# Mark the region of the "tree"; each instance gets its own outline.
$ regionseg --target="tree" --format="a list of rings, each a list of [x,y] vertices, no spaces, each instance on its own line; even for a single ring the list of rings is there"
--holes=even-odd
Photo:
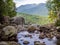
[[[49,0],[47,1],[47,5],[49,12],[50,17],[49,15],[49,17],[54,20],[57,20],[55,21],[56,23],[58,19],[59,21],[60,19],[60,0]]]
[[[8,16],[12,17],[16,15],[16,13],[15,8],[16,10],[15,3],[14,4],[13,0],[0,0],[0,22],[1,24],[4,20],[4,16]]]
[[[0,0],[0,22],[2,25],[4,20],[3,16],[6,12],[5,8],[5,4],[3,0]]]
[[[14,4],[13,0],[6,0],[6,3],[8,14],[11,18],[12,17],[16,15],[16,13],[15,8],[16,10],[15,3]]]

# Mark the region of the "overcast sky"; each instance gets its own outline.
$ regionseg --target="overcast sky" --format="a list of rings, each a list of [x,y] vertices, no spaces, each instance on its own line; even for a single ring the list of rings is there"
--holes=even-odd
[[[47,0],[14,0],[15,4],[16,2],[16,7],[18,7],[22,5],[31,4],[37,4],[42,3],[46,3]]]

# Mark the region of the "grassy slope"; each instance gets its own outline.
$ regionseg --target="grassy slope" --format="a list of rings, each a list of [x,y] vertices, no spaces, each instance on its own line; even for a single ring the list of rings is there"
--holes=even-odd
[[[49,22],[49,21],[48,17],[45,16],[33,15],[21,13],[17,13],[17,16],[20,16],[25,18],[26,23],[29,22],[33,24],[38,24],[42,25],[50,23]]]

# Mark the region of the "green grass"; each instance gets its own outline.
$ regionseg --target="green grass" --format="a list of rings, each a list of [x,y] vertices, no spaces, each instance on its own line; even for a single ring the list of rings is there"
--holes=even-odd
[[[45,16],[33,15],[21,13],[17,13],[17,16],[20,16],[25,18],[25,22],[27,23],[30,22],[32,24],[37,24],[42,25],[50,23],[49,20],[48,16]]]

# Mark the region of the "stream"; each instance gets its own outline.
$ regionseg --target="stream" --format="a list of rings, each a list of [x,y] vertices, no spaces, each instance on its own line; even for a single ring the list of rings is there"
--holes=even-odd
[[[34,45],[34,41],[40,41],[41,43],[45,42],[46,45],[56,45],[56,39],[57,41],[56,37],[52,37],[54,38],[50,40],[48,38],[40,39],[39,36],[40,32],[36,33],[38,31],[33,32],[35,33],[30,33],[27,31],[20,31],[22,32],[18,33],[17,37],[18,39],[18,43],[22,44],[20,45],[25,45],[23,43],[24,41],[28,41],[30,43],[27,45]],[[29,37],[25,35],[31,35],[33,37]]]

